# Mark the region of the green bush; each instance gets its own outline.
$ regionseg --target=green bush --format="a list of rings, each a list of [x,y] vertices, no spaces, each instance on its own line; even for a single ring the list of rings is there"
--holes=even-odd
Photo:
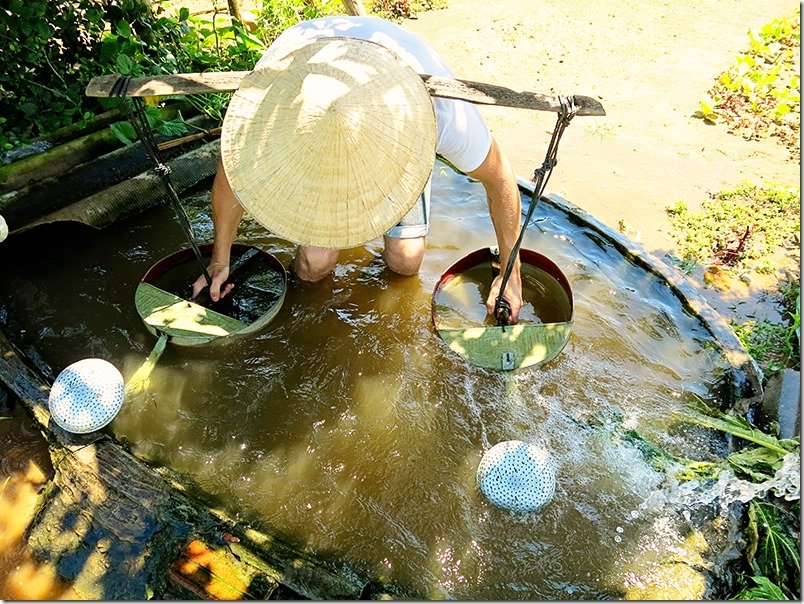
[[[261,37],[266,44],[273,42],[279,34],[287,28],[300,22],[319,17],[345,13],[341,0],[263,0],[258,16],[257,25]]]
[[[251,34],[238,22],[222,17],[217,21],[190,16],[187,8],[170,17],[159,5],[153,11],[141,0],[73,0],[69,2],[46,0],[10,0],[8,7],[0,10],[0,26],[5,47],[0,59],[0,150],[6,150],[72,124],[81,125],[98,113],[113,105],[113,100],[87,98],[83,92],[91,78],[108,72],[134,76],[212,70],[243,70],[251,68],[265,45],[261,39]],[[212,97],[194,99],[214,116],[226,104],[228,97]]]
[[[300,21],[345,12],[341,0],[263,0],[258,12],[257,29],[254,33],[226,14],[214,13],[207,16],[191,16],[188,9],[168,10],[159,2],[151,9],[145,0],[8,0],[0,10],[0,38],[5,46],[0,57],[0,151],[4,151],[73,124],[81,126],[97,114],[116,104],[115,100],[88,98],[83,92],[92,77],[110,72],[136,76],[205,71],[250,70],[265,48],[286,28]],[[222,119],[230,94],[193,96],[189,101],[213,118]],[[426,10],[447,4],[445,0],[404,0],[403,4],[412,10]],[[363,2],[370,12],[375,8],[371,0]]]
[[[3,50],[0,56],[0,150],[4,150],[67,125],[88,120],[101,108],[97,102],[88,102],[83,93],[88,80],[102,71],[102,61],[93,51],[104,35],[104,31],[120,20],[135,20],[147,10],[139,0],[75,0],[68,2],[45,0],[9,0],[0,11],[0,28]]]

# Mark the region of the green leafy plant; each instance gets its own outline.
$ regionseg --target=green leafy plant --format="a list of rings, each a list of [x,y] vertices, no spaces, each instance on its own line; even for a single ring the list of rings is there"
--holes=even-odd
[[[770,502],[752,501],[748,506],[746,532],[748,543],[746,551],[746,561],[754,575],[748,577],[754,585],[745,587],[738,592],[734,599],[745,600],[769,599],[776,600],[798,599],[800,594],[800,538],[798,534],[800,526],[798,515],[794,515],[779,505]]]
[[[696,265],[743,272],[769,273],[784,269],[789,277],[779,285],[782,321],[763,319],[745,321],[734,325],[734,331],[746,349],[767,374],[800,366],[800,292],[797,259],[800,242],[800,187],[786,187],[770,184],[761,187],[751,183],[744,183],[734,189],[718,192],[702,203],[700,211],[693,212],[685,202],[679,202],[666,208],[678,242],[681,259],[671,259],[684,273],[691,273]]]
[[[636,449],[653,468],[683,481],[692,480],[711,482],[729,468],[737,478],[760,484],[776,477],[786,460],[800,454],[800,438],[781,439],[766,433],[731,411],[719,411],[695,395],[687,402],[688,410],[677,415],[682,424],[692,424],[735,436],[738,449],[725,457],[707,461],[694,460],[670,454],[644,437],[635,430],[624,428],[621,414],[616,412],[605,416],[594,414],[589,419],[589,426],[607,430],[611,437]],[[800,562],[800,537],[799,502],[786,502],[765,491],[763,495],[755,494],[745,511],[746,548],[741,563],[743,567],[736,578],[735,593],[732,599],[751,600],[765,599],[782,600],[799,598]]]
[[[753,268],[763,271],[770,269],[772,255],[780,249],[797,249],[799,245],[800,229],[799,187],[787,187],[770,184],[762,187],[746,182],[732,190],[725,190],[715,194],[703,203],[700,212],[692,212],[684,201],[665,207],[680,247],[682,260],[738,268]]]
[[[136,76],[209,71],[241,71],[250,70],[264,50],[265,44],[261,39],[250,32],[238,21],[217,13],[207,16],[191,16],[188,9],[182,7],[176,15],[158,14],[148,24],[149,36],[159,40],[160,44],[153,44],[149,38],[142,36],[143,23],[118,23],[115,31],[106,35],[101,44],[101,56],[114,60],[116,72],[126,75]],[[220,122],[231,97],[229,93],[188,95],[186,99],[201,112]],[[171,124],[157,124],[158,127],[171,129]]]
[[[98,101],[84,96],[85,87],[91,77],[104,72],[103,60],[95,51],[105,32],[114,28],[114,23],[137,19],[148,10],[143,0],[74,0],[70,2],[54,2],[50,0],[9,0],[0,7],[0,40],[4,48],[0,56],[0,146],[0,150],[7,150],[68,125],[85,123],[104,108]]]
[[[684,420],[701,426],[725,432],[757,445],[782,456],[794,451],[800,447],[800,442],[798,437],[790,439],[778,439],[765,433],[754,426],[747,420],[730,412],[722,412],[709,406],[696,396],[696,399],[688,403],[689,408],[698,413],[683,416]]]
[[[798,599],[800,595],[800,522],[798,513],[792,514],[786,508],[791,505],[768,495],[764,499],[756,498],[750,501],[746,515],[746,528],[747,544],[745,555],[746,573],[739,578],[742,586],[733,598],[739,600],[777,600]],[[698,398],[687,404],[694,413],[684,416],[683,420],[705,427],[725,432],[758,446],[744,448],[730,454],[725,460],[736,475],[750,481],[759,483],[773,478],[782,465],[784,456],[800,453],[800,438],[778,439],[761,431],[745,419],[730,412],[721,412],[707,405]],[[798,507],[800,503],[796,502],[792,507]]]
[[[145,111],[150,128],[153,132],[167,136],[175,136],[186,134],[189,130],[187,124],[182,117],[180,111],[177,118],[170,120],[165,120],[156,107],[148,106]],[[114,123],[109,126],[119,140],[126,144],[131,144],[137,140],[137,134],[130,122],[126,120]]]
[[[736,600],[742,600],[755,601],[759,600],[780,601],[788,599],[777,585],[771,582],[767,577],[761,576],[752,576],[748,578],[754,583],[755,587],[745,587],[733,598]]]
[[[751,320],[736,324],[733,327],[736,334],[750,356],[756,360],[765,373],[775,373],[788,367],[794,369],[798,368],[800,364],[796,351],[798,343],[791,337],[795,334],[793,325],[787,326],[764,319],[759,320]]]
[[[721,121],[727,125],[732,132],[739,133],[748,138],[758,138],[769,135],[778,137],[794,156],[799,156],[800,108],[800,70],[798,60],[800,49],[800,14],[797,12],[789,18],[775,19],[759,28],[750,30],[747,51],[739,55],[733,65],[719,76],[714,86],[701,98],[696,116],[710,123]]]
[[[262,39],[266,44],[270,44],[285,29],[302,21],[324,16],[343,13],[343,6],[339,0],[263,0],[258,16],[257,25]]]
[[[251,69],[265,47],[265,42],[237,21],[218,13],[209,18],[191,16],[186,8],[169,15],[159,3],[150,4],[142,0],[75,0],[71,2],[53,2],[49,0],[10,0],[0,11],[0,37],[5,47],[0,56],[0,143],[0,150],[7,150],[68,125],[85,123],[98,113],[114,106],[115,99],[97,99],[86,97],[83,92],[91,78],[108,72],[133,76],[154,75],[168,73]],[[188,99],[211,117],[222,117],[230,95],[200,95]],[[158,124],[160,128],[171,128],[166,124]]]
[[[745,321],[734,325],[734,331],[749,354],[755,359],[766,374],[774,373],[788,368],[796,370],[800,370],[800,283],[798,277],[780,286],[780,302],[782,309],[782,323],[773,322],[766,319]]]

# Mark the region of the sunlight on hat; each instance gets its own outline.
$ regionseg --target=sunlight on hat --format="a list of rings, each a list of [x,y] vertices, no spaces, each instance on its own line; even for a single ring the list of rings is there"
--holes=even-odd
[[[247,76],[232,99],[222,128],[221,153],[225,172],[238,201],[264,228],[295,243],[330,248],[350,248],[374,239],[399,221],[415,202],[431,174],[435,158],[436,130],[432,101],[419,75],[402,64],[390,50],[369,41],[346,38],[331,38],[313,42],[284,57],[269,60]]]

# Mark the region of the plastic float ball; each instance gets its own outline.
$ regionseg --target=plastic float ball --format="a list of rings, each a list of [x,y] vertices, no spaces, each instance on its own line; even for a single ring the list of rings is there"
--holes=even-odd
[[[542,447],[516,440],[500,442],[490,448],[482,458],[477,471],[477,482],[482,494],[493,504],[509,511],[533,512],[537,511],[550,501],[555,493],[556,477],[554,466],[548,451]]]
[[[100,429],[110,423],[122,407],[125,395],[124,379],[118,369],[110,363],[102,359],[91,358],[78,361],[65,368],[57,377],[51,389],[48,404],[52,418],[63,429],[73,433],[84,434]]]
[[[8,237],[9,231],[6,220],[0,215],[0,242],[4,241]]]

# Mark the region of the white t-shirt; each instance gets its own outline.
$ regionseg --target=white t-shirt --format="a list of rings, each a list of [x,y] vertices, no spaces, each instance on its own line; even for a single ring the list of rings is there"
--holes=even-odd
[[[269,56],[283,57],[317,39],[327,37],[347,37],[367,40],[380,44],[400,57],[401,61],[419,73],[454,78],[454,74],[439,55],[420,38],[392,22],[375,17],[335,16],[304,21],[285,30],[266,51],[257,66]],[[469,172],[477,168],[485,160],[491,145],[491,134],[477,107],[470,103],[451,99],[433,98],[437,129],[436,151],[461,171]]]

